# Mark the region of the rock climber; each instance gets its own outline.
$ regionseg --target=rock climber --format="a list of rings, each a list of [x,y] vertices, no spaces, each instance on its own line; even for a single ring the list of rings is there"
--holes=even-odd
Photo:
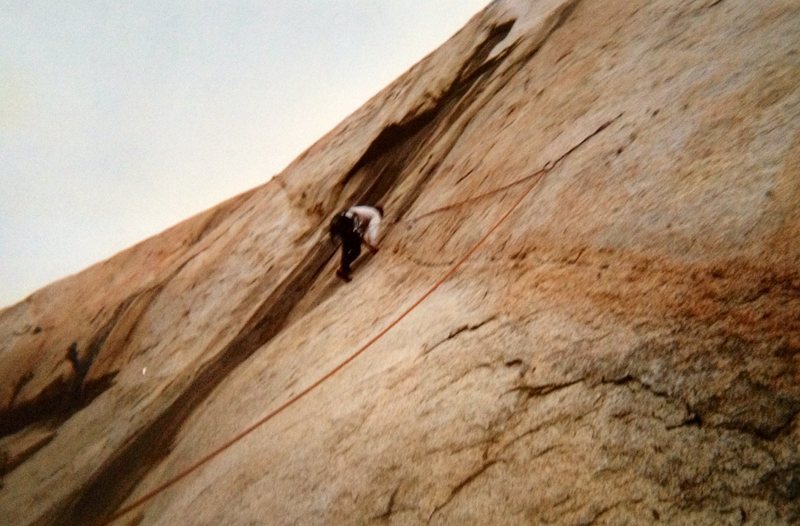
[[[330,227],[331,240],[335,242],[338,237],[342,244],[342,255],[340,268],[336,271],[337,276],[347,282],[351,281],[350,272],[351,274],[350,264],[356,260],[361,252],[361,243],[365,244],[373,254],[379,250],[376,245],[380,223],[383,217],[383,207],[377,206],[356,205],[351,207],[345,211],[338,214],[331,220]]]

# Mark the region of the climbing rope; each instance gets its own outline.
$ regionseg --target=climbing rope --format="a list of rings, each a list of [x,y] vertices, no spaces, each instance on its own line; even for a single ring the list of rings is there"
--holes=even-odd
[[[115,513],[100,522],[104,526],[113,522],[136,508],[149,501],[188,476],[310,393],[323,383],[335,375],[368,349],[399,323],[460,269],[463,264],[477,251],[533,190],[548,172],[554,168],[565,158],[580,147],[592,137],[603,130],[619,117],[618,116],[603,124],[593,133],[555,160],[535,172],[508,185],[467,200],[460,204],[474,201],[490,194],[494,194],[526,181],[532,181],[507,210],[464,255],[459,258],[426,292],[396,318],[341,362],[304,389],[216,448],[200,458],[167,481],[157,486],[131,503],[118,509]],[[428,215],[435,212],[457,206],[459,203],[423,214]]]

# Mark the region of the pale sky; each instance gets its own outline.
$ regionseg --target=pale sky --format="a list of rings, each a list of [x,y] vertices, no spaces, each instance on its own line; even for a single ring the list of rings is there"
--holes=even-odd
[[[227,198],[265,182],[331,128],[463,26],[489,0],[346,0],[178,1],[0,0],[0,287],[0,307],[15,302],[56,279],[78,271]]]

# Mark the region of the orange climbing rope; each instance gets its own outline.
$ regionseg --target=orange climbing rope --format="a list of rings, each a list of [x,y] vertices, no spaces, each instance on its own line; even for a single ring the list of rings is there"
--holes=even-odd
[[[202,457],[170,479],[151,490],[131,503],[119,509],[112,515],[99,523],[104,526],[111,523],[165,491],[225,451],[264,424],[297,402],[340,371],[385,335],[433,293],[459,269],[485,242],[498,227],[506,220],[537,185],[546,173],[550,171],[566,157],[613,122],[618,116],[602,125],[593,133],[553,162],[548,162],[545,166],[534,173],[490,193],[494,193],[511,187],[523,181],[534,180],[511,206],[462,257],[457,260],[425,293],[395,319],[345,359],[317,380],[273,410]]]

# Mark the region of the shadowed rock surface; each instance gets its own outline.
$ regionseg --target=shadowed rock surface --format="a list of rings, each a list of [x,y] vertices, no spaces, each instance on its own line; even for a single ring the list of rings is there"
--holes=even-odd
[[[198,471],[116,522],[120,524],[742,524],[791,524],[800,521],[800,28],[798,1],[703,0],[496,0],[459,33],[364,105],[270,181],[0,311],[0,524],[92,524],[142,496],[322,376],[412,304],[531,186],[533,191],[457,274],[350,366]],[[348,286],[334,278],[337,259],[324,230],[331,215],[353,201],[384,203],[388,219],[379,254],[363,258]]]

